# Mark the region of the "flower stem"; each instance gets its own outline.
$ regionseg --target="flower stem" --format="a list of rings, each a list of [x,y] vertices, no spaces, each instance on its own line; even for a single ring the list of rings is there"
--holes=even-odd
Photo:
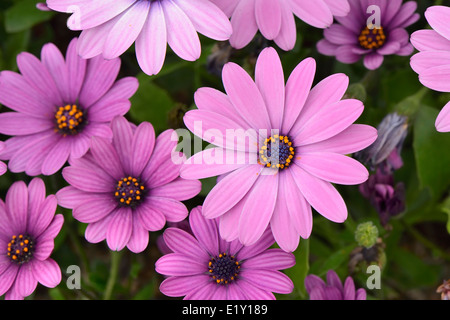
[[[120,262],[121,252],[119,251],[111,251],[111,261],[110,272],[108,280],[106,286],[104,294],[104,300],[110,300],[112,295],[113,290],[117,279]]]

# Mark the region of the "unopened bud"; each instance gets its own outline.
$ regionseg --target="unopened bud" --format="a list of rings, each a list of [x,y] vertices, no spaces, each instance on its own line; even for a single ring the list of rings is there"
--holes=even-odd
[[[355,239],[358,243],[359,245],[364,247],[366,248],[370,248],[374,245],[376,244],[378,236],[378,228],[373,224],[374,223],[370,221],[368,222],[362,223],[357,226],[355,233]]]

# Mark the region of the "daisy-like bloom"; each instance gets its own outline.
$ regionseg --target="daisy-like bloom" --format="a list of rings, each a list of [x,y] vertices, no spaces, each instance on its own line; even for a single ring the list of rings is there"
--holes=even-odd
[[[157,272],[168,277],[160,284],[160,291],[167,296],[176,297],[184,296],[184,300],[264,300],[275,299],[273,292],[284,294],[292,293],[293,288],[293,282],[279,270],[290,268],[295,264],[295,258],[291,253],[287,253],[280,249],[270,248],[274,241],[270,231],[264,233],[260,240],[251,246],[244,247],[238,240],[228,242],[222,239],[219,234],[219,219],[205,219],[201,212],[202,208],[200,206],[193,209],[189,216],[189,222],[192,234],[181,229],[172,227],[165,230],[163,236],[165,242],[172,252],[163,256],[156,262],[155,267]]]
[[[0,154],[0,159],[9,161],[9,169],[13,172],[24,172],[28,175],[33,176],[41,174],[48,175],[54,174],[65,164],[69,157],[77,158],[83,156],[89,148],[90,138],[96,136],[111,138],[112,134],[109,124],[113,116],[126,114],[130,107],[130,98],[138,88],[137,78],[129,77],[116,81],[121,64],[120,59],[108,60],[98,57],[88,60],[81,59],[76,52],[77,40],[75,37],[68,46],[66,60],[56,46],[48,43],[43,47],[40,60],[31,54],[24,52],[18,55],[17,62],[21,74],[9,71],[0,72],[0,103],[15,111],[0,113],[0,134],[14,136],[6,141],[6,147]]]
[[[351,10],[347,16],[343,17],[336,17],[337,22],[324,31],[324,39],[318,42],[317,47],[318,51],[324,55],[335,56],[337,60],[343,63],[351,64],[356,62],[363,58],[364,66],[368,69],[373,70],[379,68],[383,62],[386,55],[395,55],[406,56],[411,55],[414,49],[409,42],[409,35],[405,28],[416,22],[419,18],[419,14],[415,13],[417,6],[416,1],[409,1],[402,4],[402,0],[349,0]]]
[[[47,287],[53,288],[61,282],[61,271],[58,265],[50,256],[54,248],[54,239],[58,235],[63,224],[63,216],[55,213],[57,205],[56,197],[52,195],[46,196],[45,186],[41,178],[35,178],[27,185],[21,181],[15,182],[7,191],[5,203],[0,199],[0,296],[5,295],[5,299],[23,299],[33,293],[39,283]]]
[[[61,12],[73,13],[67,24],[71,30],[82,30],[78,47],[78,53],[85,59],[102,54],[105,59],[112,59],[118,57],[135,43],[137,60],[142,70],[149,75],[157,74],[165,62],[167,43],[176,55],[185,60],[192,61],[199,59],[201,52],[201,47],[198,32],[209,38],[220,41],[228,40],[232,32],[231,24],[226,15],[215,5],[209,0],[107,0],[97,1],[75,0],[47,0],[47,4],[50,9]]]
[[[199,179],[220,175],[220,180],[207,196],[203,205],[203,213],[207,219],[220,217],[220,230],[222,237],[228,241],[238,238],[245,245],[251,245],[257,241],[269,225],[278,244],[286,251],[293,251],[298,247],[299,237],[308,238],[312,228],[312,217],[311,206],[326,218],[336,222],[343,222],[347,216],[347,209],[344,201],[332,183],[351,185],[363,183],[368,177],[368,171],[361,163],[346,155],[361,150],[374,142],[377,136],[377,130],[370,126],[352,123],[363,113],[364,106],[359,100],[351,99],[341,100],[348,86],[348,77],[343,74],[335,74],[325,79],[311,89],[315,72],[315,60],[311,58],[303,60],[294,70],[285,84],[281,61],[276,51],[269,47],[262,51],[256,63],[255,81],[238,65],[230,62],[224,66],[222,77],[226,94],[211,88],[200,88],[195,94],[195,102],[199,110],[187,111],[184,121],[188,129],[201,138],[215,146],[197,153],[186,162],[181,169],[181,176],[188,179]]]
[[[233,33],[229,40],[231,45],[236,49],[240,49],[249,44],[259,30],[264,37],[269,40],[273,40],[280,48],[286,51],[292,50],[295,45],[297,33],[294,15],[310,25],[314,27],[323,29],[329,26],[333,23],[333,16],[344,16],[349,12],[350,8],[347,0],[317,0],[313,1],[305,0],[211,0],[225,12],[231,18],[231,22],[233,29]]]
[[[197,180],[185,180],[179,177],[180,164],[172,161],[172,154],[177,143],[174,130],[163,131],[156,139],[154,129],[150,123],[144,122],[136,127],[120,116],[113,119],[111,126],[113,133],[112,142],[102,137],[93,137],[90,150],[83,158],[70,160],[70,165],[62,170],[63,177],[70,185],[57,192],[58,205],[72,209],[74,218],[88,225],[85,232],[86,239],[92,243],[97,243],[106,239],[109,249],[119,251],[126,246],[131,251],[136,253],[141,252],[147,247],[149,239],[148,231],[162,230],[166,222],[179,222],[187,217],[188,211],[182,202],[200,193],[201,183]]]
[[[337,273],[333,270],[329,270],[327,273],[327,284],[319,277],[315,275],[308,275],[305,279],[305,286],[311,300],[366,300],[366,291],[362,288],[356,290],[354,282],[350,276],[346,278],[344,285],[342,283]]]
[[[450,28],[448,21],[450,14],[450,7],[444,6],[432,6],[426,10],[425,16],[432,29],[428,30],[421,30],[414,32],[411,36],[411,42],[419,52],[411,57],[411,66],[414,71],[419,74],[419,80],[425,86],[431,89],[442,92],[450,92]],[[435,123],[436,129],[440,132],[450,132],[450,102],[448,102],[441,111],[438,116]]]

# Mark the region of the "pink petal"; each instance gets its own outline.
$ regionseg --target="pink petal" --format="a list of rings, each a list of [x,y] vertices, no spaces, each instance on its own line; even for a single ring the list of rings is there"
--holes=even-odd
[[[52,259],[48,259],[43,261],[37,260],[33,260],[32,265],[33,270],[33,274],[36,280],[43,285],[47,287],[52,288],[56,287],[61,281],[62,276],[60,266]]]
[[[18,181],[13,183],[6,193],[6,197],[5,202],[8,214],[13,227],[15,233],[22,233],[26,232],[27,228],[28,202],[28,190],[26,184],[22,181]]]
[[[289,167],[301,192],[306,199],[314,209],[326,218],[334,222],[340,223],[346,220],[347,216],[347,208],[343,199],[336,189],[329,183],[313,176],[296,165]]]
[[[316,69],[316,61],[312,58],[307,58],[300,62],[296,67],[289,77],[286,84],[286,99],[282,129],[282,131],[286,133],[290,131],[303,109],[309,95],[311,87],[313,82]]]
[[[161,70],[165,60],[167,44],[167,29],[163,11],[159,1],[151,3],[149,14],[140,34],[136,40],[136,54],[139,65],[144,72],[149,75],[157,74]]]
[[[223,69],[222,76],[224,87],[237,112],[241,115],[241,117],[251,124],[254,129],[271,129],[271,124],[268,112],[262,96],[258,88],[248,73],[238,65],[230,62],[225,65]]]
[[[127,244],[131,236],[133,223],[133,219],[132,212],[131,208],[123,207],[125,208],[120,208],[115,211],[109,223],[107,231],[106,236],[107,243],[109,248],[114,251],[119,251],[123,249]]]
[[[450,29],[448,23],[448,18],[450,15],[450,7],[444,6],[432,6],[427,9],[425,13],[425,17],[432,28],[442,36],[450,41]]]
[[[133,217],[133,222],[132,233],[129,240],[127,244],[127,248],[132,252],[135,253],[139,253],[143,251],[147,248],[149,240],[149,232],[142,227],[138,218],[137,217]]]
[[[277,174],[271,175],[261,175],[256,181],[249,192],[250,193],[242,211],[239,222],[239,241],[245,246],[251,245],[258,241],[268,226],[274,211],[278,194],[278,186],[279,178]]]
[[[272,128],[280,128],[283,120],[283,115],[285,99],[285,95],[284,74],[280,59],[275,49],[270,47],[263,50],[260,54],[256,63],[255,76],[255,82],[264,100],[269,116]],[[274,1],[268,0],[272,3],[279,3]],[[269,10],[270,7],[265,9]]]
[[[184,60],[193,61],[197,60],[200,57],[201,51],[200,41],[194,26],[190,20],[183,11],[173,1],[163,1],[161,4],[166,18],[167,36],[168,44],[177,55]]]
[[[255,165],[247,166],[236,170],[229,174],[218,183],[210,192],[206,198],[203,207],[203,213],[206,218],[215,218],[225,213],[240,201],[251,188],[259,176],[262,169],[261,165],[257,164]]]
[[[105,41],[105,45],[103,51],[103,55],[105,59],[112,59],[120,56],[132,45],[137,38],[143,27],[148,15],[150,6],[150,2],[146,1],[137,1],[129,9],[125,11],[114,25]]]
[[[346,185],[360,184],[368,179],[369,174],[366,168],[356,160],[350,157],[341,154],[322,152],[316,152],[318,153],[302,154],[300,159],[294,162],[308,172],[323,180],[335,183]]]
[[[326,4],[321,0],[312,2],[308,0],[292,0],[291,3],[292,11],[302,20],[312,26],[318,28],[325,28],[331,25],[333,21],[333,16],[330,10]]]
[[[164,233],[164,240],[167,246],[175,253],[185,254],[189,256],[196,257],[202,261],[208,262],[210,258],[209,254],[201,247],[199,245],[198,241],[190,234],[183,230],[176,228],[167,228]]]
[[[275,39],[279,33],[281,26],[281,8],[282,4],[278,1],[268,0],[260,0],[255,2],[255,15],[256,21],[260,31],[265,38],[269,40]]]
[[[230,22],[225,14],[215,5],[208,0],[198,0],[192,1],[173,0],[183,11],[187,15],[198,32],[206,36],[215,40],[222,41],[228,40],[232,33],[232,28]]]
[[[295,45],[297,36],[295,19],[293,13],[288,5],[281,5],[281,24],[280,31],[274,40],[274,41],[282,50],[289,51],[293,49]]]
[[[197,257],[193,257],[182,254],[176,253],[170,253],[160,258],[155,264],[155,268],[156,272],[164,275],[175,276],[187,276],[203,274],[208,271],[207,270],[208,265],[198,261]]]
[[[437,131],[442,132],[449,132],[450,130],[450,102],[448,102],[440,112],[436,120],[435,124]]]
[[[231,21],[233,32],[229,40],[232,47],[239,49],[244,47],[249,44],[255,35],[258,30],[258,26],[256,22],[256,18],[254,13],[255,7],[255,0],[248,0],[246,1],[239,1],[233,14],[231,18]]]
[[[427,87],[434,90],[442,92],[450,92],[450,64],[446,65],[443,65],[427,69],[419,74],[419,79],[422,84]]]

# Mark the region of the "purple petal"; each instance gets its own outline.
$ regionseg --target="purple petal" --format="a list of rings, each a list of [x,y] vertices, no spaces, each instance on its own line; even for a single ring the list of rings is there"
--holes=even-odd
[[[14,282],[16,278],[16,276],[19,270],[19,268],[17,265],[9,263],[9,265],[3,272],[0,276],[0,297],[4,294],[10,289]]]
[[[437,131],[442,132],[449,132],[450,130],[450,102],[448,102],[440,112],[436,120],[435,124]]]
[[[162,229],[166,223],[166,218],[162,211],[156,208],[150,203],[143,203],[135,208],[135,213],[141,224],[146,230],[153,231],[157,231]]]
[[[133,223],[132,232],[129,240],[127,244],[127,248],[132,252],[135,253],[139,253],[143,251],[147,248],[149,241],[149,233],[141,224],[139,220],[136,216],[133,216]]]
[[[106,194],[97,194],[97,197],[91,201],[84,201],[75,205],[73,211],[73,217],[79,221],[83,223],[90,223],[98,221],[102,219],[109,214],[118,206],[118,202],[114,199],[112,195]]]
[[[262,290],[267,291],[285,294],[291,293],[294,287],[292,282],[289,277],[282,273],[278,271],[270,270],[258,270],[260,269],[245,270],[243,269],[238,275]]]
[[[207,219],[203,216],[201,207],[195,207],[191,212],[189,217],[189,221],[192,231],[200,246],[201,246],[212,256],[216,256],[219,252],[219,246],[218,248],[219,241],[218,230],[216,221],[212,219]]]
[[[131,236],[133,223],[133,219],[132,212],[131,208],[123,207],[115,210],[111,219],[109,223],[107,231],[106,236],[107,243],[109,248],[114,251],[119,251],[123,249],[127,244]]]
[[[60,266],[52,259],[48,259],[43,261],[37,260],[33,260],[32,264],[33,274],[36,280],[43,285],[47,287],[52,288],[56,287],[61,281],[62,276]]]
[[[104,138],[98,137],[93,137],[91,140],[91,151],[94,158],[98,165],[104,169],[109,175],[117,180],[125,176],[125,174],[116,151],[112,145],[111,142]]]
[[[181,178],[177,178],[177,179],[171,182],[161,186],[152,189],[152,196],[167,198],[169,198],[180,201],[184,201],[192,198],[198,194],[201,190],[201,182],[198,180],[186,180]]]
[[[165,295],[171,297],[179,297],[187,295],[189,292],[194,291],[199,287],[205,286],[209,283],[211,279],[209,275],[193,275],[189,276],[171,277],[164,280],[160,285],[159,290]]]
[[[183,254],[175,253],[170,253],[163,256],[155,262],[155,268],[156,272],[164,275],[173,276],[189,276],[203,274],[207,271],[208,264],[205,264],[198,261],[197,257],[191,257]]]
[[[36,288],[38,282],[33,275],[32,265],[28,264],[27,264],[20,267],[18,272],[16,278],[13,289],[17,291],[17,293],[23,297],[26,297],[32,294]]]
[[[18,234],[23,233],[27,231],[28,200],[28,192],[26,184],[22,181],[14,182],[8,190],[6,196],[6,202],[5,200],[7,210],[14,232]]]
[[[185,254],[192,257],[197,257],[201,261],[208,262],[211,256],[201,247],[200,247],[198,242],[192,235],[185,231],[180,229],[174,228],[167,228],[164,233],[164,240],[167,246],[175,253]]]
[[[287,269],[295,265],[295,258],[293,254],[288,253],[283,250],[276,248],[272,249],[269,249],[260,254],[249,259],[245,260],[245,268],[254,269],[261,269],[280,270]]]
[[[167,221],[172,222],[179,222],[185,219],[188,215],[188,211],[185,205],[179,201],[167,198],[157,197],[153,197],[149,197],[149,201],[155,208],[163,213]]]
[[[140,176],[144,168],[147,164],[152,154],[154,148],[155,142],[155,133],[152,125],[147,122],[142,122],[137,128],[134,134],[131,147],[131,157],[132,155],[131,164],[131,174],[134,176]]]

